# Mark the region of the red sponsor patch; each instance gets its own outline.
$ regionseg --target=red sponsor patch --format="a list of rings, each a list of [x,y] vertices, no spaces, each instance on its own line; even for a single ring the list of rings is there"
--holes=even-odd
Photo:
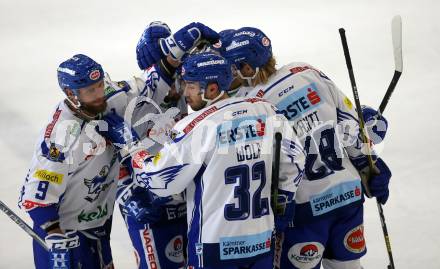
[[[360,196],[361,194],[361,189],[357,187],[355,189],[355,196]]]
[[[22,204],[22,206],[26,209],[24,210],[29,210],[33,209],[37,207],[45,207],[49,206],[48,204],[44,204],[28,200],[25,200]]]
[[[258,119],[257,122],[256,127],[257,131],[257,135],[261,137],[262,136],[264,136],[265,132],[265,122],[260,119]]]
[[[315,90],[314,92],[312,88],[308,88],[308,92],[307,97],[311,104],[314,105],[320,102],[321,100],[319,96]]]
[[[130,175],[129,171],[127,167],[121,167],[119,171],[118,181],[119,180],[125,179],[128,176]]]
[[[309,70],[310,68],[311,67],[304,66],[302,67],[295,67],[290,69],[290,72],[294,74],[302,72],[306,70]]]
[[[306,66],[301,66],[299,67],[295,67],[290,69],[290,72],[294,74],[302,72],[307,70],[311,70],[316,71],[319,75],[320,76],[324,78],[329,79],[324,73],[312,67]]]
[[[89,78],[94,81],[99,79],[101,75],[101,74],[99,70],[95,70],[93,71],[89,74]]]
[[[148,268],[159,268],[156,259],[157,261],[156,255],[154,239],[150,234],[149,230],[145,229],[142,233],[143,237],[144,249],[146,257],[145,257],[148,264],[147,263]]]
[[[265,247],[268,248],[272,247],[271,246],[271,238],[268,238],[265,243]]]
[[[218,110],[219,109],[215,106],[213,106],[199,115],[194,119],[184,128],[183,132],[186,134],[190,132],[196,125],[209,115]]]
[[[344,245],[348,251],[355,253],[360,253],[364,251],[365,249],[365,241],[363,233],[363,225],[359,225],[347,233],[344,238]]]
[[[57,108],[53,116],[51,123],[50,122],[46,128],[44,137],[46,138],[50,138],[51,134],[56,123],[59,118],[59,117],[61,113],[63,111]]]
[[[263,100],[259,98],[250,98],[243,100],[246,102],[254,103],[259,102],[263,102]]]
[[[256,97],[261,98],[263,97],[265,93],[263,93],[265,92],[261,89],[257,92]]]
[[[300,255],[304,256],[313,257],[318,253],[318,247],[316,245],[312,244],[308,244],[308,245],[303,246],[300,251]]]
[[[135,168],[142,169],[144,166],[144,162],[147,157],[150,156],[149,152],[145,150],[143,150],[135,153],[135,154],[132,158],[132,164],[133,168]]]

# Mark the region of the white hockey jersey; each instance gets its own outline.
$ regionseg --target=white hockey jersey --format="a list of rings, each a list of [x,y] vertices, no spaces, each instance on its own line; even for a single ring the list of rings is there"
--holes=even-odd
[[[164,144],[172,141],[169,134],[176,122],[188,115],[188,111],[186,102],[183,94],[178,101],[169,101],[158,104],[149,100],[144,100],[138,103],[133,112],[133,116],[131,120],[131,125],[138,135],[140,139],[139,144],[143,148],[147,148],[149,153],[153,155],[157,154]],[[126,203],[129,198],[133,195],[133,190],[138,187],[133,182],[132,174],[130,174],[130,170],[125,165],[121,165],[120,175],[118,184],[117,197],[116,201],[122,205]],[[174,195],[172,200],[163,206],[165,213],[158,222],[173,220],[177,218],[185,218],[186,214],[186,202],[183,195]],[[148,223],[139,223],[125,212],[123,207],[120,208],[127,225],[144,225]],[[144,194],[138,194],[140,199],[145,198]]]
[[[274,218],[270,203],[274,132],[281,132],[284,136],[280,168],[280,189],[294,193],[302,176],[304,157],[304,151],[293,140],[293,133],[286,119],[282,115],[277,115],[272,105],[258,98],[230,98],[216,103],[202,110],[191,114],[176,124],[172,134],[174,142],[167,144],[154,158],[144,166],[142,152],[133,157],[133,168],[136,175],[136,180],[159,196],[166,196],[179,193],[186,189],[187,201],[188,235],[189,239],[188,248],[189,264],[200,266],[219,265],[262,257],[270,252],[272,245],[272,234],[274,227]]]
[[[285,115],[294,131],[302,141],[302,145],[308,154],[305,167],[305,175],[297,191],[296,201],[295,224],[304,223],[323,217],[341,212],[352,206],[357,206],[363,202],[362,187],[359,173],[352,164],[350,160],[362,157],[357,117],[354,105],[336,86],[329,78],[320,71],[306,63],[296,62],[284,66],[271,76],[269,82],[263,85],[258,85],[251,89],[245,86],[238,95],[263,98],[276,106],[280,113]]]
[[[119,171],[119,163],[114,147],[95,131],[98,121],[87,122],[77,117],[63,101],[58,104],[46,127],[41,133],[36,146],[29,171],[22,189],[19,201],[19,206],[29,212],[37,208],[48,207],[55,208],[60,224],[61,229],[83,230],[100,226],[112,216]],[[136,103],[135,99],[139,96],[152,98],[158,103],[162,102],[170,87],[153,67],[147,71],[140,77],[136,77],[129,81],[113,82],[106,75],[105,82],[105,93],[107,101],[107,112],[116,112],[122,116],[129,114],[127,107]],[[35,221],[44,224],[46,219]],[[44,213],[40,218],[44,218]]]

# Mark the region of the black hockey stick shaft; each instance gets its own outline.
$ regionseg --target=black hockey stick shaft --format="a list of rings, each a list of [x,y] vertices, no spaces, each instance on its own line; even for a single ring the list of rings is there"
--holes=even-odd
[[[352,86],[356,107],[358,114],[361,131],[365,144],[367,139],[364,133],[364,124],[357,87],[356,87],[349,51],[344,29],[340,27],[339,31],[346,61],[347,66],[349,73],[350,79]],[[391,244],[389,238],[387,226],[386,224],[382,206],[376,199],[376,202],[379,212],[380,219],[386,245],[389,262],[388,269],[395,269],[394,262],[392,253]],[[373,163],[370,152],[368,152],[368,158],[370,169],[376,169],[371,171],[377,174],[378,170]],[[388,98],[385,102],[385,107],[397,82],[397,79],[393,87],[392,85],[392,90],[387,92],[384,98]],[[367,141],[367,148],[369,148],[369,144]],[[364,187],[368,184],[364,183]]]
[[[350,55],[344,29],[340,28],[339,30],[347,67],[351,84],[356,108],[358,116],[361,137],[363,143],[363,147],[366,151],[366,155],[368,159],[369,169],[369,174],[365,177],[361,177],[365,192],[369,198],[371,195],[368,185],[368,180],[371,174],[378,174],[378,168],[374,165],[371,153],[371,150],[369,146],[369,141],[367,136],[365,132],[365,123],[363,117],[360,101],[359,95],[356,84]]]
[[[402,73],[401,71],[397,71],[397,69],[394,73],[392,80],[385,94],[379,107],[378,111],[381,115],[383,113],[395,88],[400,77]]]
[[[45,242],[40,236],[36,234],[32,228],[22,219],[17,215],[5,204],[1,201],[0,202],[0,209],[12,220],[20,227],[29,235],[39,244],[47,251],[49,251],[49,250]]]
[[[272,208],[275,215],[277,214],[278,196],[279,175],[280,163],[281,142],[282,138],[282,134],[276,131],[275,136],[275,152],[273,168],[272,175]]]

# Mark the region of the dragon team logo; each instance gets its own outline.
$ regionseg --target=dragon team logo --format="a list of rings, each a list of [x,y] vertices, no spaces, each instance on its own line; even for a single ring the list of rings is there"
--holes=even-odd
[[[108,165],[104,165],[101,169],[98,175],[97,175],[91,179],[84,179],[84,183],[88,188],[88,195],[84,199],[90,202],[93,202],[97,200],[101,192],[105,191],[113,182],[113,180],[107,183],[106,182],[108,174],[109,174],[110,168]]]

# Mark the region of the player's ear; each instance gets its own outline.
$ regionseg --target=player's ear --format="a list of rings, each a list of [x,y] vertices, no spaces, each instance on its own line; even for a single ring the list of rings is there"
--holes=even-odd
[[[216,97],[220,94],[220,90],[217,83],[211,83],[209,84],[208,85],[206,91],[207,92],[206,97],[210,99],[214,99]]]
[[[68,99],[69,99],[76,104],[78,100],[77,99],[77,98],[72,90],[68,88],[65,88],[64,91]]]

